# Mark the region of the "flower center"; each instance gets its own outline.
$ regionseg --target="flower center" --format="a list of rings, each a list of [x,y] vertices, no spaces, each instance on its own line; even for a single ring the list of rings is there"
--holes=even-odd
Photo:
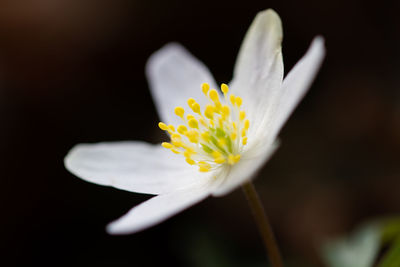
[[[242,149],[247,143],[247,133],[250,123],[246,116],[245,111],[241,110],[242,98],[228,93],[229,89],[225,83],[220,86],[223,93],[224,97],[221,101],[218,92],[214,89],[210,89],[209,84],[203,83],[201,87],[204,94],[208,98],[208,103],[202,112],[200,105],[193,98],[189,98],[187,103],[194,114],[189,114],[185,116],[185,112],[184,108],[179,106],[174,109],[175,114],[182,119],[182,124],[176,127],[161,122],[158,124],[159,128],[167,132],[170,136],[171,141],[162,143],[163,147],[168,149],[177,154],[182,154],[185,158],[187,163],[191,165],[197,165],[200,172],[206,172],[219,167],[225,164],[233,165],[240,161],[240,157]]]

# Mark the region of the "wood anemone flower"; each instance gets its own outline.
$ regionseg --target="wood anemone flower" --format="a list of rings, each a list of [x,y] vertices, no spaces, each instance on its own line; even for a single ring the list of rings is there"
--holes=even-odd
[[[138,141],[131,141],[76,145],[65,158],[65,166],[73,174],[87,181],[133,192],[157,195],[132,209],[128,213],[108,225],[106,230],[112,234],[127,234],[137,232],[159,223],[210,196],[222,196],[229,193],[254,177],[255,173],[271,156],[278,147],[277,136],[283,125],[310,86],[322,62],[325,53],[323,37],[316,37],[305,55],[288,74],[283,81],[283,65],[281,49],[282,31],[280,18],[273,10],[269,9],[258,13],[244,39],[234,69],[233,79],[229,85],[222,84],[219,91],[209,70],[180,45],[175,43],[168,44],[152,55],[147,64],[146,69],[151,91],[161,121],[158,126],[170,136],[171,141],[156,145]],[[190,114],[182,107],[187,104]]]

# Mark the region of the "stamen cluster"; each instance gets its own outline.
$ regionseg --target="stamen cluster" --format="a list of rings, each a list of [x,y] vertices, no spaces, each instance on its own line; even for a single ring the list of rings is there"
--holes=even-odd
[[[246,116],[245,111],[241,110],[242,98],[229,93],[229,89],[227,84],[221,84],[221,90],[225,98],[221,100],[216,89],[211,89],[209,84],[203,83],[201,87],[204,94],[208,98],[208,103],[202,111],[200,106],[193,98],[189,98],[187,104],[194,113],[185,115],[185,111],[183,107],[179,106],[174,109],[175,114],[182,119],[182,124],[176,127],[160,122],[157,126],[169,134],[171,141],[162,143],[163,147],[169,149],[174,153],[183,155],[189,165],[197,165],[200,172],[206,172],[219,167],[225,164],[233,165],[240,161],[240,157],[242,149],[247,143],[247,133],[250,123]]]

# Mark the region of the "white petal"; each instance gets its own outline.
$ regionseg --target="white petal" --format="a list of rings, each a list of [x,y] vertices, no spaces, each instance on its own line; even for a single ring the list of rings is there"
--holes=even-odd
[[[278,133],[286,121],[305,94],[315,77],[320,67],[325,54],[324,41],[322,37],[316,37],[313,41],[310,47],[305,55],[293,68],[285,78],[283,82],[281,94],[278,100],[278,105],[274,115],[274,120],[271,126],[269,132],[271,138],[274,138]]]
[[[268,9],[257,14],[246,35],[240,50],[234,71],[234,78],[240,80],[251,85],[262,77],[269,74],[269,70],[277,54],[281,53],[281,43],[283,38],[281,21],[277,13],[271,9]],[[245,90],[247,88],[241,88],[241,90]]]
[[[254,20],[246,35],[239,53],[234,72],[234,78],[231,85],[232,93],[239,95],[243,98],[243,108],[248,114],[250,121],[253,126],[250,129],[249,136],[256,131],[261,122],[267,121],[266,124],[270,120],[273,108],[280,91],[283,77],[283,66],[281,50],[282,34],[282,28],[279,16],[273,10],[269,9],[259,13]]]
[[[215,189],[212,194],[214,196],[223,196],[229,193],[249,180],[253,179],[256,173],[273,154],[277,149],[279,145],[278,140],[273,143],[259,145],[255,145],[251,148],[246,151],[242,156],[241,160],[236,164],[232,166],[221,184],[217,187]]]
[[[146,66],[146,72],[152,95],[156,105],[161,120],[166,123],[176,125],[181,123],[180,119],[174,113],[175,106],[183,106],[186,110],[188,98],[194,98],[201,105],[206,102],[206,98],[202,93],[201,88],[201,84],[207,82],[211,87],[215,88],[215,82],[210,72],[205,65],[194,57],[184,48],[180,44],[172,43],[166,45],[151,56]]]
[[[101,185],[110,186],[133,192],[153,194],[160,194],[175,191],[179,188],[184,187],[196,182],[201,175],[196,168],[186,163],[184,159],[176,155],[159,145],[155,145],[142,142],[113,142],[109,143],[85,144],[80,144],[76,146],[69,152],[64,161],[67,169],[75,175],[87,181]]]
[[[126,214],[107,226],[107,231],[111,234],[131,234],[148,228],[164,221],[176,214],[208,197],[212,188],[212,184],[210,184],[204,179],[199,185],[189,188],[183,189],[173,192],[167,194],[163,194],[152,198],[133,208]]]

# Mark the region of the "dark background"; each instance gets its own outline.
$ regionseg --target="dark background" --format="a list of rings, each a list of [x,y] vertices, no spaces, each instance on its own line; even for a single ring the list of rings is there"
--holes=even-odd
[[[347,232],[365,220],[400,212],[400,122],[399,61],[400,30],[398,1],[249,1],[69,0],[0,0],[0,7],[0,152],[1,158],[0,189],[1,216],[0,233],[0,266],[262,266],[265,262],[262,244],[240,189],[224,198],[210,198],[162,224],[140,233],[128,236],[110,236],[105,233],[105,225],[149,197],[87,183],[68,173],[63,166],[63,158],[71,147],[77,143],[136,139],[156,143],[162,136],[144,73],[144,66],[149,55],[167,42],[178,41],[209,66],[218,82],[229,82],[236,56],[244,34],[257,12],[266,8],[274,8],[282,18],[284,30],[283,54],[287,72],[304,53],[314,36],[321,34],[326,38],[327,57],[319,75],[309,93],[281,132],[282,146],[259,175],[256,185],[271,219],[285,258],[295,266],[319,266],[318,247],[327,238]]]

